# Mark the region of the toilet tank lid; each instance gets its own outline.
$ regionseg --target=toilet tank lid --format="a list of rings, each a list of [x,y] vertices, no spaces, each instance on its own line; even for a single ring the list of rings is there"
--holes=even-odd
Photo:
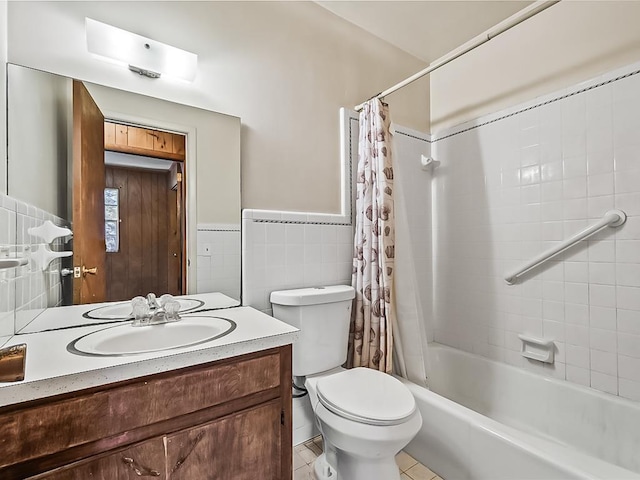
[[[353,287],[346,285],[333,286],[315,287],[290,290],[275,291],[271,293],[270,298],[271,303],[276,305],[297,306],[331,303],[354,299],[355,291]]]

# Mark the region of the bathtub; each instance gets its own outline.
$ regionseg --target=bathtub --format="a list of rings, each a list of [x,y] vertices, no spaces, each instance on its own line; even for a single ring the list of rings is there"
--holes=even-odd
[[[640,479],[640,404],[563,381],[549,378],[465,352],[437,344],[429,344],[430,369],[429,390],[405,381],[415,398],[423,419],[423,427],[405,451],[447,480],[586,479]]]

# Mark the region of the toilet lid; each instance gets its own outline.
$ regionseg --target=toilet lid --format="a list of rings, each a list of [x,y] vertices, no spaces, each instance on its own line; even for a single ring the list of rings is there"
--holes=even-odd
[[[319,401],[330,411],[344,418],[371,425],[392,425],[401,423],[415,412],[416,406],[414,398],[408,389],[398,380],[390,375],[374,370],[360,367],[334,374],[321,379],[317,383],[317,392]]]

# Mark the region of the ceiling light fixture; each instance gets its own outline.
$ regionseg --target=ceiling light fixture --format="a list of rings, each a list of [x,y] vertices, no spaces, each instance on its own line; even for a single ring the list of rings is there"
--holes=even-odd
[[[85,22],[88,51],[93,54],[128,67],[133,72],[152,78],[159,78],[163,75],[174,77],[189,81],[193,81],[196,75],[197,67],[197,55],[192,53],[124,30],[86,17]]]

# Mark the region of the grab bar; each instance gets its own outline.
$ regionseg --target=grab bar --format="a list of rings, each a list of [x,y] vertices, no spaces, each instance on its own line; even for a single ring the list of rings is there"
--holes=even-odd
[[[514,284],[520,276],[555,256],[579,242],[593,235],[606,227],[617,227],[625,223],[627,216],[622,210],[610,210],[604,215],[602,219],[555,246],[540,254],[531,260],[523,264],[517,269],[511,273],[505,276],[506,282],[510,285]]]

